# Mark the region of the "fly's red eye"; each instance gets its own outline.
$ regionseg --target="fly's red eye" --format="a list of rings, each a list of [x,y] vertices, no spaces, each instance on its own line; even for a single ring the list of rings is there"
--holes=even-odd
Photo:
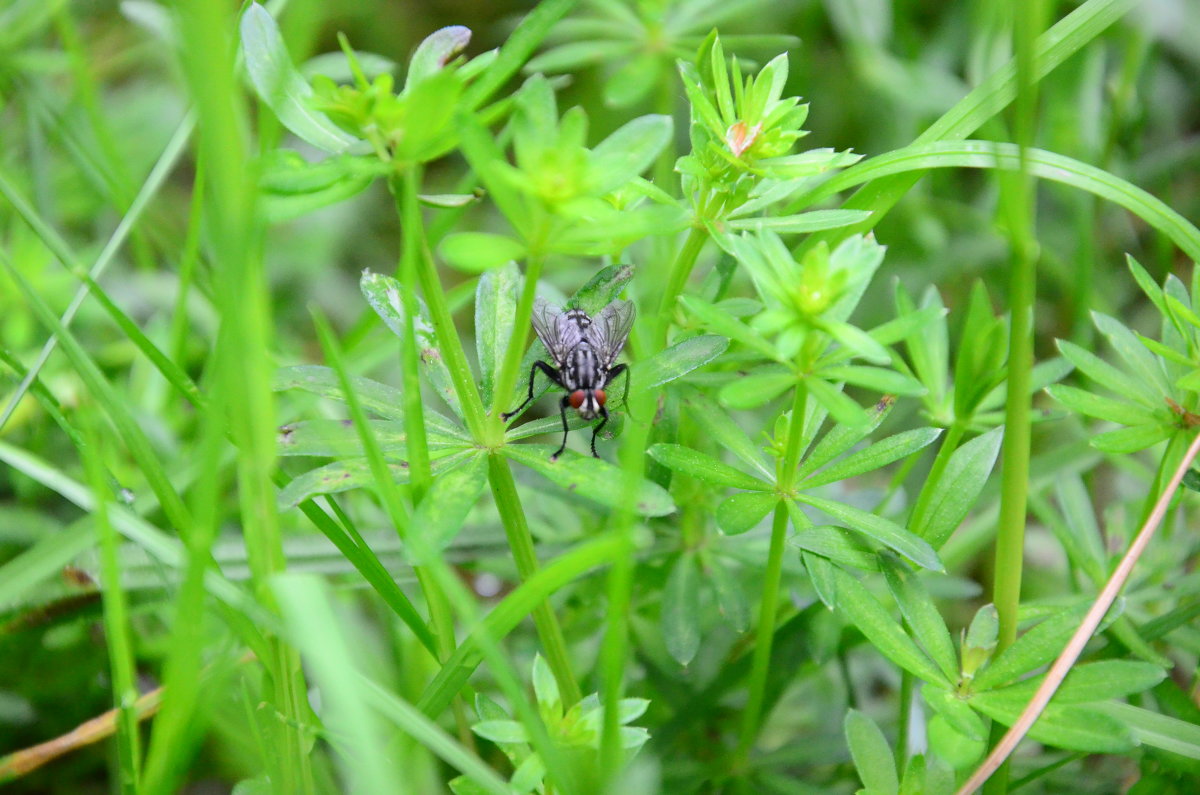
[[[585,394],[583,390],[576,390],[569,395],[569,403],[573,408],[578,409],[583,405],[585,398]]]
[[[594,390],[594,395],[596,400],[600,406],[604,406],[606,402],[606,393],[602,390]]]

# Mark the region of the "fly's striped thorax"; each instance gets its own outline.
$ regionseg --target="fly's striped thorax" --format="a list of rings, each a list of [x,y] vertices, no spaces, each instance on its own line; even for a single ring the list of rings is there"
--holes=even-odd
[[[569,353],[563,367],[562,372],[564,383],[568,390],[583,389],[597,389],[603,387],[603,373],[600,372],[599,361],[589,342],[582,341]]]

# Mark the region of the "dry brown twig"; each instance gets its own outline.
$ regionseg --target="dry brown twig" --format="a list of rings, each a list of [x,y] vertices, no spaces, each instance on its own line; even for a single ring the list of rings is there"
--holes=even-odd
[[[1176,470],[1139,532],[1079,626],[1047,673],[1043,681],[1024,710],[981,765],[959,789],[955,795],[971,795],[1000,767],[1031,728],[1046,707],[1080,655],[1133,570],[1134,566],[1149,543],[1162,520],[1171,499],[1200,450],[1200,433],[1193,440]]]

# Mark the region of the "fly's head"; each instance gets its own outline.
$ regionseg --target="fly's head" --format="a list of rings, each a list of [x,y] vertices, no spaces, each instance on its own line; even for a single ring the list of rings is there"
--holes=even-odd
[[[569,398],[570,405],[575,408],[583,419],[590,420],[598,416],[606,402],[606,393],[601,389],[578,389],[570,393]]]

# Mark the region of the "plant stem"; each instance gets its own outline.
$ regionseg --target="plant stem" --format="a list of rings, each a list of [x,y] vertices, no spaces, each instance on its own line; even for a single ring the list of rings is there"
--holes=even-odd
[[[491,454],[488,459],[489,481],[520,579],[524,583],[538,571],[539,566],[533,541],[508,463],[501,455]],[[549,665],[559,685],[564,706],[568,708],[580,700],[581,692],[573,674],[563,634],[548,601],[543,601],[531,613]]]
[[[614,517],[614,529],[620,548],[613,560],[608,579],[608,606],[605,633],[600,655],[601,693],[604,707],[598,773],[602,783],[601,792],[608,791],[607,785],[619,774],[623,760],[623,749],[620,738],[619,702],[623,694],[625,675],[628,665],[629,630],[628,626],[635,562],[635,548],[633,533],[636,520],[635,496],[645,475],[646,449],[653,427],[651,422],[636,422],[629,418],[633,415],[648,419],[653,414],[653,397],[647,390],[638,390],[629,398],[637,412],[627,411],[627,422],[620,449],[620,460],[624,482],[624,493],[630,496],[624,501]]]
[[[915,504],[908,522],[909,529],[919,535],[923,535],[921,531],[925,521],[931,499],[950,459],[957,447],[964,431],[963,425],[957,418],[947,429],[937,454]]]
[[[531,251],[526,263],[526,269],[514,319],[514,333],[505,352],[503,365],[496,379],[491,410],[492,432],[498,437],[492,442],[497,445],[503,442],[504,422],[500,415],[505,411],[520,374],[518,371],[526,348],[536,290],[543,262],[543,256]]]
[[[902,780],[907,764],[907,751],[911,726],[911,719],[914,677],[907,670],[901,669],[901,684],[899,694],[899,702],[898,725],[895,756],[897,772]],[[906,625],[905,630],[911,633],[911,628]]]
[[[707,238],[707,231],[701,226],[692,226],[689,231],[688,235],[671,268],[659,307],[659,329],[655,339],[659,348],[665,347],[667,336],[675,310],[677,300],[691,273],[700,252]]]
[[[1036,40],[1042,26],[1043,2],[1032,0],[1014,23],[1014,48],[1016,53],[1017,93],[1014,114],[1014,136],[1019,147],[1020,172],[1001,182],[1003,211],[1012,240],[1014,260],[1009,283],[1010,325],[1005,433],[1002,452],[1001,497],[995,552],[993,599],[1000,620],[996,655],[1015,641],[1022,575],[1024,534],[1026,521],[1031,441],[1031,402],[1030,387],[1034,362],[1033,335],[1038,248],[1035,232],[1036,192],[1027,161],[1027,149],[1033,142],[1037,120],[1037,76],[1034,69]],[[1001,794],[1007,787],[1007,768],[1002,768],[988,784],[987,791]],[[993,742],[1003,730],[997,723],[993,728]]]
[[[420,389],[419,356],[415,334],[415,322],[418,315],[417,284],[418,261],[421,256],[421,219],[416,197],[416,186],[420,180],[420,168],[414,164],[390,181],[400,218],[402,238],[399,277],[403,289],[400,296],[403,306],[404,333],[401,338],[401,367],[403,384],[404,422],[406,435],[410,485],[415,505],[429,488],[432,476],[424,422],[424,408]]]
[[[766,568],[763,577],[763,589],[749,684],[749,692],[734,761],[735,772],[745,768],[750,750],[758,733],[773,642],[782,573],[784,549],[788,524],[788,514],[785,502],[781,500],[776,506],[773,518],[771,538]],[[790,489],[798,461],[806,413],[807,388],[802,380],[795,389],[784,458],[777,472],[778,490],[784,494]]]

